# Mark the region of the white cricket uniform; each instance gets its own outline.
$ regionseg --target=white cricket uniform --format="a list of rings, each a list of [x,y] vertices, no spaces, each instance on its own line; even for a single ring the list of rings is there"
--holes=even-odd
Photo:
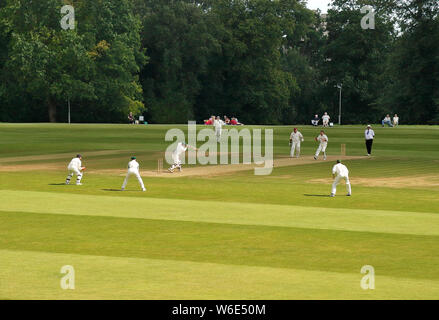
[[[393,117],[393,124],[394,126],[398,126],[399,124],[399,117]]]
[[[129,178],[131,175],[135,175],[143,191],[145,190],[144,184],[142,179],[140,175],[139,168],[139,163],[134,159],[135,160],[131,160],[128,164],[128,171],[122,186],[122,190],[124,190],[128,182]]]
[[[220,141],[222,132],[222,127],[225,123],[221,120],[215,120],[214,123],[215,130],[215,134],[217,138],[217,141]]]
[[[187,149],[187,145],[183,145],[180,141],[177,145],[177,147],[173,153],[172,156],[172,158],[174,162],[174,167],[178,167],[181,166],[180,154],[181,155],[185,153]]]
[[[333,183],[332,188],[332,194],[335,195],[337,186],[341,180],[345,179],[347,191],[350,196],[351,192],[351,186],[349,178],[349,172],[348,168],[344,165],[340,163],[337,164],[333,166],[332,173],[336,176]]]
[[[315,155],[316,159],[322,151],[324,154],[324,159],[326,159],[326,150],[328,143],[328,137],[324,134],[325,135],[320,135],[317,137],[317,141],[321,142],[320,143]]]
[[[296,149],[297,151],[297,152],[296,156],[299,157],[300,156],[301,142],[304,142],[304,139],[302,134],[298,131],[296,133],[293,131],[290,136],[290,138],[292,141],[290,155],[292,157],[294,157],[295,151]]]
[[[69,173],[66,179],[66,184],[69,184],[74,174],[75,176],[75,173],[77,177],[76,184],[80,184],[83,174],[81,170],[82,168],[82,163],[80,159],[76,157],[75,156],[70,162],[67,168]]]
[[[328,126],[329,124],[330,116],[328,115],[324,115],[323,117],[322,115],[323,126]]]

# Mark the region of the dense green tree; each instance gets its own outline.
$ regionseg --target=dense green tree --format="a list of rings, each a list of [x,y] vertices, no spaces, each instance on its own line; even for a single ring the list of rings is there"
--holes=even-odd
[[[148,114],[150,121],[157,123],[180,123],[194,118],[194,107],[196,99],[203,85],[200,77],[208,72],[208,58],[212,51],[219,50],[217,41],[213,35],[212,29],[216,26],[209,25],[208,18],[201,6],[191,1],[172,1],[155,0],[147,2],[138,1],[137,6],[143,23],[142,36],[143,46],[147,48],[150,59],[150,63],[142,70],[141,79],[144,90],[145,101],[149,109]]]
[[[308,10],[302,10],[302,16],[297,18],[304,23],[300,31],[287,36],[282,52],[282,65],[285,70],[294,76],[297,86],[297,90],[293,90],[291,94],[291,107],[287,109],[283,118],[283,123],[304,123],[308,124],[311,118],[316,113],[320,114],[328,109],[328,104],[323,95],[323,83],[321,70],[325,61],[322,48],[324,47],[326,38],[324,34],[325,30],[321,12],[317,11],[313,14]]]
[[[85,49],[81,44],[81,39],[76,32],[63,31],[59,24],[59,15],[54,14],[60,11],[60,2],[55,0],[37,2],[17,1],[9,1],[4,8],[2,18],[4,25],[7,25],[10,38],[7,60],[3,67],[4,79],[6,79],[6,89],[12,88],[11,92],[17,93],[17,89],[31,96],[36,101],[47,107],[49,120],[55,123],[56,119],[57,102],[66,100],[68,94],[89,94],[91,88],[87,83],[86,69],[89,62]],[[14,97],[9,97],[10,101],[14,102]]]
[[[80,121],[109,121],[120,118],[130,110],[134,111],[143,109],[141,89],[136,76],[146,59],[140,49],[139,23],[132,14],[131,0],[85,1],[66,1],[54,0],[34,1],[8,0],[0,12],[0,20],[3,31],[8,37],[6,60],[1,69],[1,78],[4,80],[2,94],[9,110],[20,110],[13,106],[26,104],[28,111],[32,109],[32,115],[27,115],[31,119],[39,121],[49,120],[55,122],[61,118],[56,114],[60,106],[64,106],[69,98],[82,106]],[[60,8],[67,3],[72,4],[76,9],[76,18],[80,27],[73,30],[62,30],[60,23],[61,17]],[[94,113],[89,113],[86,109],[91,109]],[[109,113],[112,117],[105,118]]]
[[[386,74],[388,81],[380,100],[380,104],[399,114],[405,123],[439,123],[439,48],[438,44],[439,38],[439,2],[431,0],[395,1],[393,8],[401,33],[395,44],[395,48],[388,61],[388,65]]]
[[[105,0],[5,0],[0,2],[0,121],[65,121],[67,99],[72,103],[73,112],[72,119],[76,122],[123,122],[129,110],[140,116],[143,112],[152,123],[182,123],[193,118],[201,122],[212,114],[235,116],[245,123],[274,124],[308,123],[313,114],[328,111],[335,121],[338,111],[338,90],[333,86],[343,83],[343,123],[377,122],[387,113],[399,113],[403,123],[439,123],[439,2],[435,0],[334,0],[326,18],[306,8],[303,0]],[[74,5],[77,22],[74,30],[62,30],[60,8],[66,4]],[[370,4],[375,10],[375,29],[362,30],[361,22],[365,14],[359,9]]]
[[[293,75],[283,70],[281,63],[281,50],[283,43],[283,35],[290,35],[294,33],[294,28],[302,23],[295,19],[295,9],[303,9],[303,5],[295,1],[272,1],[256,0],[240,1],[220,0],[211,2],[209,13],[217,22],[221,51],[214,53],[209,61],[210,76],[204,80],[205,85],[197,103],[197,112],[203,111],[204,118],[211,114],[226,114],[230,116],[238,116],[243,122],[258,123],[281,123],[285,110],[290,108],[291,91],[297,89]]]
[[[338,92],[335,86],[341,82],[343,89],[343,100],[342,123],[377,122],[381,116],[381,111],[376,103],[383,85],[383,74],[386,67],[385,63],[393,45],[394,35],[394,29],[393,24],[385,13],[375,6],[375,29],[362,29],[361,21],[365,15],[360,10],[368,1],[340,0],[332,1],[332,7],[328,12],[327,26],[328,40],[323,50],[327,61],[322,69],[325,83],[325,95],[328,102],[332,102],[332,106],[328,111],[333,114],[338,114]]]

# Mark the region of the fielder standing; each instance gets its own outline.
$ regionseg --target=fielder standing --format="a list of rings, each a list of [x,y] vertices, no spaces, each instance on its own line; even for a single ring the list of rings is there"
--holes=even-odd
[[[184,142],[179,142],[177,145],[177,147],[174,152],[173,151],[172,157],[174,164],[167,170],[172,173],[173,173],[175,168],[179,168],[180,173],[182,171],[181,164],[182,160],[181,162],[180,156],[185,153],[188,148],[189,147],[195,150],[199,150],[198,149],[189,145]]]
[[[373,143],[375,134],[370,125],[368,125],[365,131],[365,138],[367,151],[367,155],[370,156],[371,156],[372,148]]]
[[[72,159],[67,168],[69,173],[66,179],[66,185],[69,185],[72,178],[75,173],[77,177],[76,184],[77,185],[82,185],[81,182],[82,176],[83,178],[83,173],[82,173],[85,169],[85,167],[82,167],[82,157],[79,153],[75,158]]]
[[[136,157],[133,156],[128,164],[128,171],[122,186],[121,190],[124,191],[127,184],[130,176],[133,175],[135,175],[140,185],[143,192],[146,191],[143,181],[140,175],[139,168],[139,164],[136,160]]]
[[[340,160],[337,160],[337,164],[333,166],[332,173],[334,180],[332,187],[331,197],[335,197],[336,194],[336,190],[337,186],[342,179],[344,179],[346,183],[347,193],[348,191],[347,196],[351,196],[351,187],[349,177],[349,171],[346,166],[342,164]]]
[[[290,152],[290,157],[293,158],[296,150],[297,150],[296,156],[298,159],[300,155],[301,143],[302,142],[304,142],[304,138],[302,134],[299,132],[297,128],[294,128],[294,131],[291,133],[290,138],[291,151]]]
[[[322,130],[319,135],[319,136],[314,139],[318,142],[319,142],[319,146],[315,154],[314,159],[317,160],[321,152],[323,152],[324,156],[324,160],[326,160],[326,150],[328,142],[328,137],[326,136],[324,131]]]
[[[214,122],[215,131],[216,139],[217,137],[217,142],[220,142],[221,137],[222,133],[222,127],[225,123],[221,120],[219,116],[217,116]]]

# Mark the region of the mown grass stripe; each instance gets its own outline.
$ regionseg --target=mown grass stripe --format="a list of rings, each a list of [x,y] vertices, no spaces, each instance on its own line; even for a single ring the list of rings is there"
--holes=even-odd
[[[439,236],[423,236],[293,228],[265,226],[254,226],[208,223],[108,217],[79,216],[9,212],[0,212],[0,249],[39,251],[46,252],[123,257],[131,257],[217,263],[235,265],[260,266],[351,273],[355,272],[364,265],[369,264],[380,270],[382,275],[397,277],[429,279],[439,280]]]
[[[240,203],[229,202],[225,208],[222,202],[148,198],[139,198],[111,196],[99,196],[43,192],[2,190],[0,194],[0,211],[11,211],[76,215],[125,217],[136,218],[220,223],[251,225],[278,226],[319,229],[343,230],[369,232],[422,235],[439,235],[439,214],[391,211],[329,208],[320,208],[296,206]]]
[[[376,289],[365,291],[360,288],[360,281],[362,276],[358,270],[352,273],[344,273],[250,266],[242,266],[172,260],[109,257],[41,252],[0,250],[0,297],[11,299],[189,299],[345,299],[349,298],[354,299],[437,299],[439,295],[439,281],[430,280],[388,277],[380,275],[380,269],[376,270]],[[62,265],[73,265],[76,275],[75,290],[60,290],[60,280],[63,275],[59,273]]]

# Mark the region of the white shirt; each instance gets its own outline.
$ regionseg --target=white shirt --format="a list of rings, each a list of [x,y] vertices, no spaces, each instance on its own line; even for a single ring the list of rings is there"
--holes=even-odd
[[[221,120],[216,120],[215,119],[214,124],[215,129],[221,129],[224,124],[225,123]]]
[[[185,146],[180,142],[179,142],[175,151],[174,150],[174,155],[177,156],[178,156],[183,153],[187,150],[187,145]]]
[[[323,117],[322,115],[322,120],[325,121],[329,121],[330,117],[329,115],[324,115]]]
[[[135,160],[131,160],[128,164],[128,168],[129,170],[133,170],[138,171],[139,169],[139,163],[134,159]]]
[[[391,121],[390,117],[385,117],[384,120],[386,122],[390,122]]]
[[[319,135],[317,138],[317,139],[320,143],[321,144],[325,144],[329,141],[327,136],[325,134],[323,135]]]
[[[333,166],[332,173],[338,175],[336,176],[344,177],[348,177],[349,173],[349,171],[346,166],[340,163],[339,163]]]
[[[366,129],[365,132],[365,139],[368,140],[374,139],[374,135],[375,135],[373,130],[371,129]]]
[[[70,163],[69,162],[68,168],[76,168],[77,170],[81,170],[82,166],[81,160],[80,159],[76,157],[77,158],[73,158]]]
[[[303,136],[298,130],[296,133],[294,132],[291,133],[290,138],[293,142],[297,143],[305,141],[304,140]]]
[[[399,117],[393,117],[393,121],[394,123],[398,123],[399,121]]]

